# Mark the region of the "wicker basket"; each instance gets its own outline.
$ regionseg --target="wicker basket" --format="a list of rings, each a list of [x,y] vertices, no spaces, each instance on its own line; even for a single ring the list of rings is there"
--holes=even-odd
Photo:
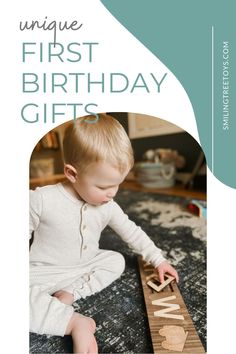
[[[159,163],[141,162],[135,164],[134,169],[137,180],[141,185],[147,188],[168,188],[173,186],[175,182],[175,168],[174,164],[171,163],[167,164]]]

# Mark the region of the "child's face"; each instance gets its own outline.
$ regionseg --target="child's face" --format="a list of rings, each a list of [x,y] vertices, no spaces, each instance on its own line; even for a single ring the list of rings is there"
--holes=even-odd
[[[85,172],[77,175],[76,181],[73,185],[75,190],[83,200],[90,204],[95,205],[100,205],[106,203],[112,199],[116,194],[118,190],[120,184],[128,174],[129,170],[122,173],[119,170],[108,163],[104,162],[99,162],[89,165]]]

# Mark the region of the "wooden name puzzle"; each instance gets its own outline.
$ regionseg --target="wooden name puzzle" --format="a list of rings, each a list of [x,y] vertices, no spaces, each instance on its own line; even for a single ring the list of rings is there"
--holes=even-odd
[[[147,312],[153,347],[153,352],[157,354],[162,354],[169,353],[176,354],[181,353],[186,354],[205,353],[204,349],[193,324],[177,285],[173,280],[174,278],[170,276],[165,276],[164,283],[160,284],[157,273],[151,265],[144,262],[139,257],[139,266],[142,285],[143,289]]]

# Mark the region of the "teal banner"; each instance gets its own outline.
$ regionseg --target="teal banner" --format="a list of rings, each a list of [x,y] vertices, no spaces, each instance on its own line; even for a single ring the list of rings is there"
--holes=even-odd
[[[235,13],[233,0],[220,1],[214,0],[167,0],[163,1],[157,0],[142,1],[138,0],[101,0],[105,7],[139,40],[169,68],[181,83],[185,89],[193,106],[201,144],[206,157],[208,166],[216,177],[222,182],[232,188],[236,188],[235,148],[236,134],[236,74],[235,70],[236,62]]]

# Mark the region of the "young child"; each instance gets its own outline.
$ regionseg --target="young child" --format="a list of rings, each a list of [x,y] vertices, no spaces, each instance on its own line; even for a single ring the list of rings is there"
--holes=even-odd
[[[137,253],[155,266],[162,282],[166,273],[173,275],[178,282],[178,273],[163,257],[160,250],[154,244],[142,229],[132,222],[113,199],[117,192],[120,185],[133,165],[133,154],[129,138],[120,123],[112,117],[104,114],[97,116],[82,117],[71,123],[65,134],[63,147],[64,151],[64,172],[68,182],[42,187],[30,192],[30,235],[34,234],[34,240],[30,252],[30,302],[31,306],[30,329],[34,333],[64,336],[66,334],[72,334],[74,353],[97,353],[98,349],[94,335],[96,325],[92,319],[75,312],[71,303],[102,290],[120,277],[124,270],[125,264],[123,256],[117,252],[99,249],[99,239],[102,230],[108,225]]]

